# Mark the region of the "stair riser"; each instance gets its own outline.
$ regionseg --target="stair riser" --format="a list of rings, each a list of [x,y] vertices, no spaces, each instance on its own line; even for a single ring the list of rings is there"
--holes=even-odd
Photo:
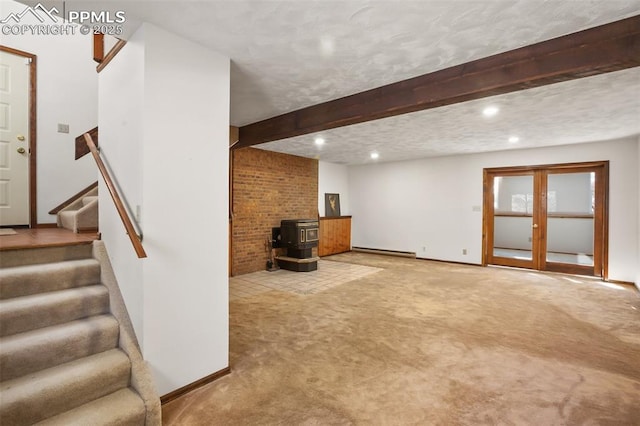
[[[15,426],[32,424],[75,408],[128,386],[130,377],[130,362],[126,355],[117,349],[106,354],[100,354],[93,357],[80,360],[61,368],[35,373],[32,377],[32,383],[22,378],[1,384],[2,398],[0,402],[0,410],[3,424]]]
[[[92,258],[92,244],[78,244],[60,247],[48,247],[32,249],[25,249],[3,250],[0,256],[0,268],[4,268],[27,265],[42,264]]]
[[[97,197],[87,197],[78,205],[76,209],[68,209],[58,212],[57,221],[58,226],[72,231],[76,233],[83,229],[97,229],[98,225],[98,202]]]
[[[74,289],[16,298],[0,300],[0,337],[60,324],[95,315],[109,313],[109,296],[107,288],[101,284]]]
[[[66,211],[58,213],[58,226],[67,229],[71,230],[75,232],[75,216],[78,211]]]
[[[132,362],[119,344],[127,351],[132,351],[136,367],[140,364],[140,356],[127,333],[120,340],[120,326],[110,310],[111,272],[106,272],[106,286],[101,283],[100,262],[109,267],[103,249],[97,248],[97,261],[94,257],[94,245],[82,244],[77,246],[0,251],[0,425],[16,426],[38,424],[52,425],[155,426],[160,424],[160,406],[154,391],[147,391],[150,379],[138,372],[132,377]],[[121,321],[125,321],[124,331],[129,318],[122,315],[120,305],[116,305],[115,313]],[[140,395],[131,387],[133,379],[135,390],[142,389]]]
[[[61,325],[5,337],[0,340],[0,380],[4,381],[22,376],[114,348],[118,346],[119,328],[117,321],[111,316],[102,316],[89,319],[81,320]]]
[[[123,389],[104,397],[99,400],[90,402],[78,408],[55,417],[47,419],[37,424],[39,426],[99,425],[128,426],[140,426],[145,424],[146,412],[144,404],[136,392],[129,389]]]
[[[0,299],[5,299],[78,287],[100,283],[100,267],[98,262],[94,260],[84,260],[75,262],[65,262],[58,264],[35,265],[0,269]]]

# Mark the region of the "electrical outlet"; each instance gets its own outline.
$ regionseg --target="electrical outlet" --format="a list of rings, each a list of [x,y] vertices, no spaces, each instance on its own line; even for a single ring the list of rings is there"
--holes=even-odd
[[[466,249],[462,249],[462,253],[463,255],[467,255],[467,249],[465,248]]]
[[[426,246],[422,246],[422,252],[426,252]]]
[[[60,123],[57,125],[58,129],[58,133],[69,133],[69,126],[68,124],[64,124]]]

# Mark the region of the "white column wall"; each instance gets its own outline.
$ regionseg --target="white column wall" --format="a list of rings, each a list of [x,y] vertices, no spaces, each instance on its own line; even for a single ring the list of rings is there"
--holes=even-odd
[[[614,280],[635,281],[637,272],[637,251],[639,235],[637,231],[638,213],[638,140],[634,137],[621,140],[554,147],[436,158],[349,167],[350,208],[354,217],[352,234],[353,246],[416,252],[418,257],[480,264],[482,243],[483,168],[509,166],[547,164],[610,160],[609,246],[609,277]],[[462,254],[463,249],[467,249],[467,255]]]
[[[145,292],[144,319],[145,344],[143,354],[150,364],[162,393],[185,385],[228,366],[228,152],[230,59],[150,25],[145,25],[146,34],[144,171],[143,184],[144,202],[142,215],[149,258],[143,265]]]
[[[143,170],[142,153],[144,137],[144,96],[145,50],[144,27],[129,39],[126,45],[100,74],[99,95],[99,141],[102,158],[107,164],[125,201],[135,213],[136,206],[143,206],[142,181]],[[143,308],[143,288],[142,261],[138,259],[103,181],[100,178],[99,227],[135,331],[140,344],[144,345]],[[144,232],[144,223],[139,222]]]
[[[37,223],[56,223],[56,217],[47,213],[49,211],[96,180],[96,168],[92,158],[87,156],[75,161],[75,137],[95,127],[98,123],[98,76],[93,58],[93,39],[91,35],[82,35],[78,32],[74,35],[32,35],[28,33],[18,35],[2,35],[1,45],[37,55]],[[20,13],[28,6],[14,1],[2,0],[2,17],[6,17],[9,13]],[[57,133],[57,123],[69,125],[70,133]],[[24,19],[29,23],[38,24],[38,20],[28,21],[31,17],[27,15]]]
[[[100,75],[100,118],[101,144],[133,211],[138,205],[147,258],[138,261],[111,206],[107,207],[106,192],[101,192],[101,230],[146,360],[151,368],[159,393],[165,394],[227,367],[228,363],[228,253],[227,238],[229,90],[229,59],[152,25],[144,23],[112,63]]]
[[[346,216],[350,215],[349,185],[348,182],[348,166],[319,161],[318,176],[318,210],[320,216],[325,216],[325,193],[336,193],[340,194],[340,205],[341,215]]]

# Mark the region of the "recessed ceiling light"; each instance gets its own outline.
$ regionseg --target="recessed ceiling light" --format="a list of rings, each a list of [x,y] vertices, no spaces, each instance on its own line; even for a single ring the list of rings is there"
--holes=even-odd
[[[509,137],[508,141],[511,143],[515,143],[519,142],[519,137],[517,136],[513,136]]]
[[[499,108],[495,106],[489,106],[485,108],[484,107],[483,114],[486,117],[492,117],[496,115],[499,111]]]
[[[331,36],[325,36],[320,39],[320,49],[321,53],[325,56],[332,56],[334,52],[335,49],[334,40]]]
[[[378,159],[379,157],[379,153],[375,152],[372,152],[370,155],[371,159]]]
[[[318,145],[323,145],[325,143],[325,139],[319,136],[317,136],[314,140],[315,144]]]

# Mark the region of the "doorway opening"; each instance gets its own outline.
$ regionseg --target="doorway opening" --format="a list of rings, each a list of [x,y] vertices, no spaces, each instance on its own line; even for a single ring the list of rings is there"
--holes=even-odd
[[[25,174],[29,184],[22,186],[19,190],[21,196],[28,200],[28,215],[19,219],[10,218],[9,222],[16,222],[3,224],[9,226],[13,225],[33,227],[37,226],[37,131],[37,96],[36,92],[37,86],[37,56],[33,54],[5,46],[0,44],[0,53],[13,57],[20,57],[24,66],[28,67],[28,83],[26,104],[27,108],[26,114],[28,118],[27,129],[12,129],[7,132],[7,140],[2,142],[7,147],[3,151],[4,160],[2,168],[6,170],[11,163],[9,159],[10,155],[14,155],[14,150],[19,155],[28,157],[26,164],[28,169]],[[22,142],[26,147],[12,145],[15,141]],[[9,67],[3,65],[3,74],[9,73]],[[6,83],[12,81],[9,75],[4,75]],[[11,169],[2,171],[11,173]],[[12,191],[12,188],[6,188],[7,191]],[[5,90],[10,88],[5,86]]]
[[[492,168],[484,169],[483,265],[495,265],[519,267],[544,271],[560,272],[601,277],[605,281],[608,277],[608,161],[596,162],[517,167]]]

